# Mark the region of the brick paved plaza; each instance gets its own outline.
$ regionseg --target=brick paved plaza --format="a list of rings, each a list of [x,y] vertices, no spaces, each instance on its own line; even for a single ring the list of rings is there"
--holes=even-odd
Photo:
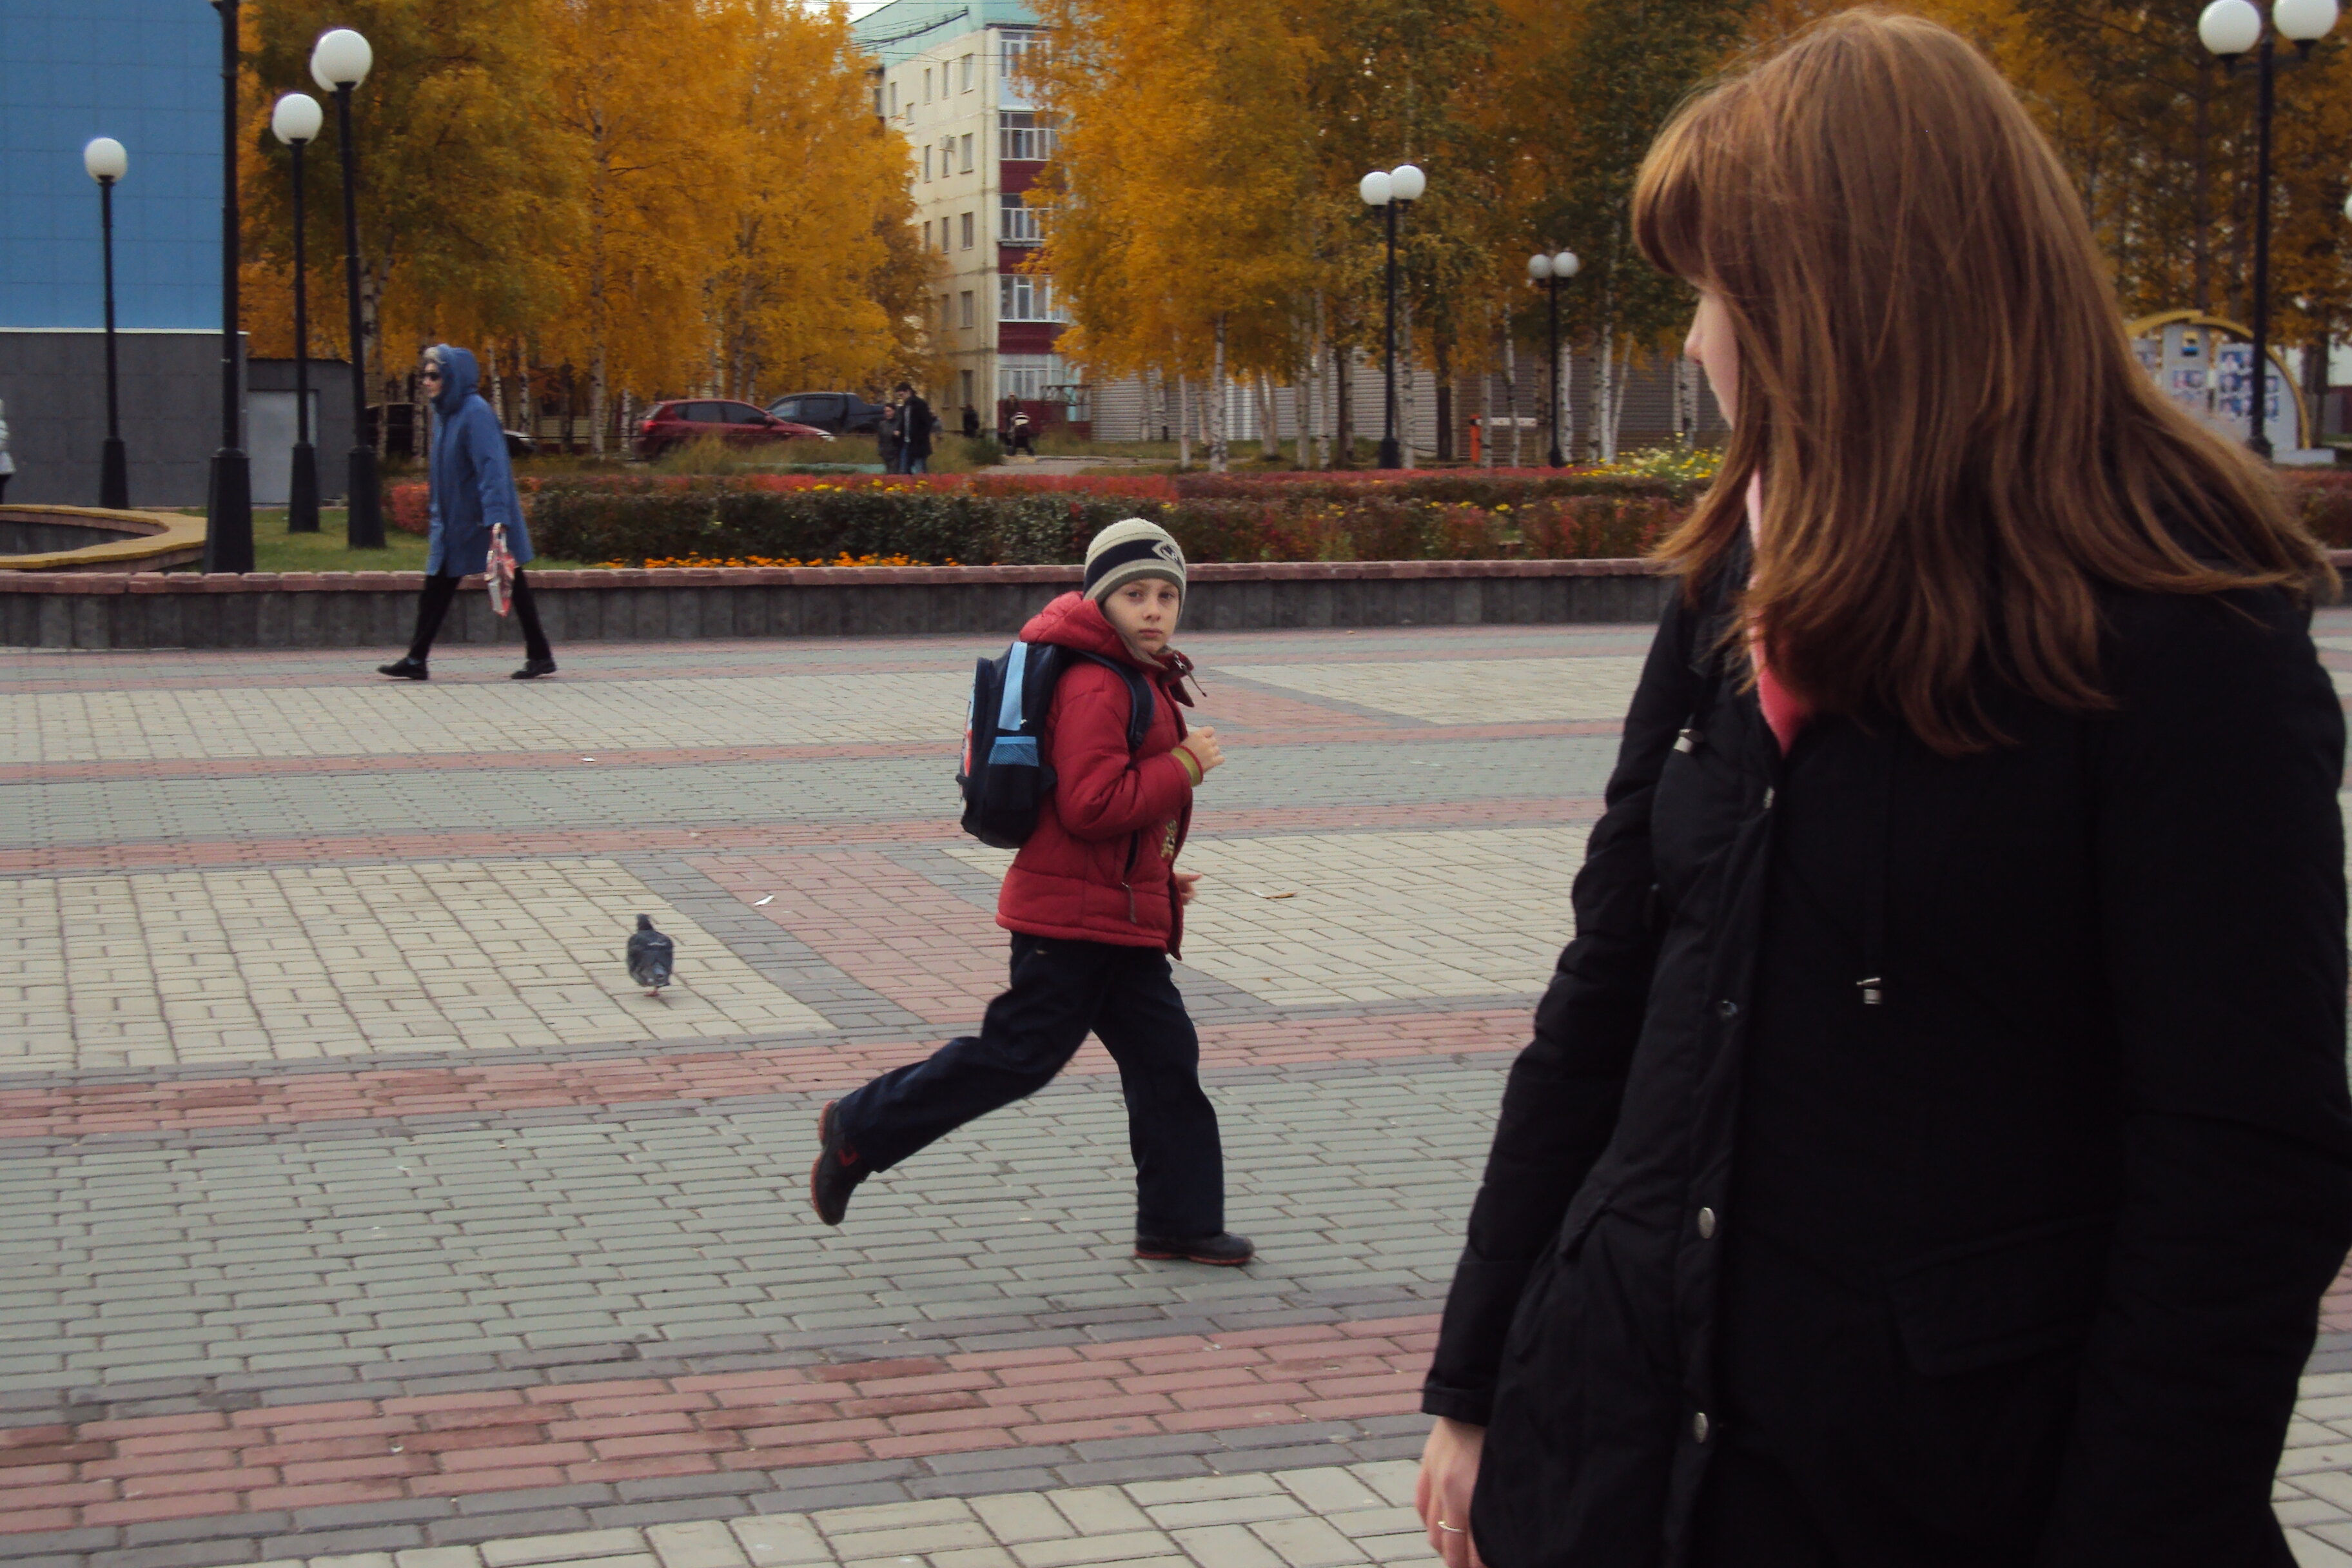
[[[1060,1082],[864,1186],[838,1233],[809,1215],[803,1187],[822,1100],[973,1023],[1004,971],[992,900],[1004,859],[956,832],[952,752],[978,638],[560,647],[558,680],[509,683],[512,649],[450,647],[428,687],[383,683],[357,654],[0,654],[0,1562],[75,1568],[190,1568],[303,1560],[355,1568],[1183,1565],[1246,1568],[1433,1561],[1409,1509],[1417,1387],[1507,1064],[1569,924],[1568,894],[1648,631],[1593,626],[1187,637],[1233,762],[1203,789],[1190,866],[1209,873],[1181,968],[1227,1137],[1231,1222],[1262,1248],[1242,1272],[1131,1260],[1132,1183],[1115,1075],[1093,1044]],[[2278,1493],[2305,1564],[2352,1564],[2352,1295],[2333,1296]],[[680,985],[655,999],[630,985],[619,952],[640,911],[677,940]],[[2339,685],[2352,691],[2352,611],[2322,626]]]

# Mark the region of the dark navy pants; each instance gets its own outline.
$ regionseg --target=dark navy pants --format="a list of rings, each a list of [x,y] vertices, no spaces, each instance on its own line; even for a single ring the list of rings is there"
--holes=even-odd
[[[1100,1038],[1119,1069],[1137,1174],[1139,1234],[1173,1239],[1197,1239],[1223,1230],[1222,1155],[1217,1117],[1199,1081],[1199,1042],[1165,955],[1157,950],[1016,934],[1012,938],[1011,986],[988,1005],[980,1035],[953,1039],[924,1061],[877,1077],[842,1100],[836,1112],[845,1141],[864,1166],[885,1171],[960,1126],[1044,1088],[1069,1062],[1090,1031]]]

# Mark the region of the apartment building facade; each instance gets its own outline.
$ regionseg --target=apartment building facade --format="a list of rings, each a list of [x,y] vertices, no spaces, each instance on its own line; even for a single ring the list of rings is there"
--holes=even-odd
[[[855,24],[856,40],[877,59],[873,77],[875,111],[907,138],[918,235],[935,264],[929,309],[949,363],[944,384],[927,390],[935,407],[952,428],[962,406],[976,408],[983,425],[994,425],[1005,399],[1018,400],[1034,417],[1056,422],[1085,412],[1076,373],[1054,352],[1065,318],[1049,279],[1024,270],[1042,242],[1036,213],[1024,197],[1053,152],[1051,121],[1029,98],[1019,75],[1022,60],[1042,37],[1034,13],[1019,0],[891,0]]]

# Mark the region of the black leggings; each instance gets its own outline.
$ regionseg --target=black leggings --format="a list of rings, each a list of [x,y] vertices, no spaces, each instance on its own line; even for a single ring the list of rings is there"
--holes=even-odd
[[[420,663],[425,662],[442,622],[462,579],[458,575],[435,574],[427,577],[420,599],[416,626],[408,657]],[[513,612],[523,634],[527,659],[534,661],[551,662],[551,651],[536,612],[534,599],[524,571],[518,567],[512,581]]]

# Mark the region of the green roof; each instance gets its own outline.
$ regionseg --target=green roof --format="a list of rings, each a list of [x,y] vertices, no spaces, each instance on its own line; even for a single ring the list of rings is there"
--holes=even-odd
[[[993,26],[1036,26],[1037,16],[1024,0],[892,0],[853,23],[852,33],[858,45],[889,66],[911,58],[941,41]]]

